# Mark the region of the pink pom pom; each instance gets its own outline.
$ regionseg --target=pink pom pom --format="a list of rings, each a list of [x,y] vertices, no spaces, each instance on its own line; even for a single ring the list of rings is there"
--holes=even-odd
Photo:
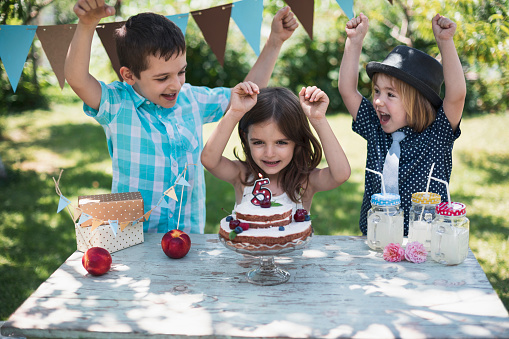
[[[393,262],[397,262],[401,261],[404,257],[405,252],[401,245],[397,243],[389,243],[384,249],[383,254],[383,258],[387,261]]]
[[[416,241],[414,242],[408,243],[406,246],[405,252],[405,256],[406,260],[416,263],[421,263],[426,261],[427,259],[427,252],[423,244],[420,243]]]

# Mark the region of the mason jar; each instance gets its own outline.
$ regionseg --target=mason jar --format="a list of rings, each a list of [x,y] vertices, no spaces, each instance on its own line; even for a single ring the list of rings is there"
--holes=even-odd
[[[464,204],[456,202],[449,203],[444,202],[436,206],[436,215],[432,225],[432,229],[431,248],[430,253],[433,260],[445,265],[456,265],[462,263],[467,256],[469,245],[469,220],[466,216],[466,208]]]
[[[367,227],[367,243],[370,248],[377,251],[382,250],[390,243],[398,243],[401,245],[403,241],[403,234],[404,230],[403,225],[403,210],[399,208],[401,203],[399,194],[385,193],[387,194],[374,194],[371,198],[371,208],[367,213],[368,226]]]
[[[436,207],[441,201],[441,197],[439,194],[428,192],[419,192],[412,194],[411,205],[409,213],[409,222],[408,243],[416,241],[424,245],[425,249],[429,252],[430,250],[431,238],[432,222],[435,216]]]

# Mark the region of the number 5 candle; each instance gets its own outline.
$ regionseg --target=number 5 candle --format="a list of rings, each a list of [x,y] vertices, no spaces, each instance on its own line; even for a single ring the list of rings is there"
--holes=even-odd
[[[271,191],[267,188],[261,186],[267,185],[271,182],[268,178],[262,178],[262,176],[259,172],[259,177],[261,178],[255,181],[252,193],[254,197],[251,199],[251,203],[257,206],[258,206],[262,203],[261,202],[265,200],[270,202],[272,196]]]

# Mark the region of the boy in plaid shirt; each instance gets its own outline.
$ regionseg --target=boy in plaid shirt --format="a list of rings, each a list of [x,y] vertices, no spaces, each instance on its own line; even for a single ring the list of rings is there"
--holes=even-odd
[[[179,202],[169,199],[168,205],[154,209],[148,221],[144,222],[144,231],[164,233],[177,227],[180,203],[180,229],[189,233],[203,233],[205,224],[205,194],[204,171],[200,161],[200,154],[203,147],[202,124],[219,121],[229,105],[231,89],[222,87],[215,88],[199,87],[185,83],[186,61],[186,47],[184,36],[178,27],[164,16],[152,13],[144,13],[131,17],[116,33],[117,52],[121,66],[120,73],[124,81],[116,81],[108,85],[94,78],[89,72],[91,45],[95,29],[100,20],[115,13],[114,8],[105,4],[103,0],[79,0],[73,8],[79,19],[66,61],[65,70],[66,80],[78,96],[83,100],[85,112],[100,123],[105,132],[113,169],[112,193],[140,191],[143,196],[146,212],[154,207],[167,189],[175,184],[178,175],[188,166],[185,179],[191,187],[176,185],[175,189]],[[282,44],[292,35],[298,24],[288,6],[278,11],[273,20],[271,33],[265,47],[244,81],[253,81],[261,88],[267,86]]]

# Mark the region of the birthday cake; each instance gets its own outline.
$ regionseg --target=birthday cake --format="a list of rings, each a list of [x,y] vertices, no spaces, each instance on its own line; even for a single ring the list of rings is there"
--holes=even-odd
[[[311,220],[306,210],[299,208],[284,194],[278,197],[272,197],[272,201],[269,207],[263,207],[253,204],[250,198],[244,199],[240,204],[236,205],[231,215],[222,219],[220,223],[219,235],[230,245],[239,248],[253,250],[261,250],[280,249],[297,245],[305,241],[312,233]]]

